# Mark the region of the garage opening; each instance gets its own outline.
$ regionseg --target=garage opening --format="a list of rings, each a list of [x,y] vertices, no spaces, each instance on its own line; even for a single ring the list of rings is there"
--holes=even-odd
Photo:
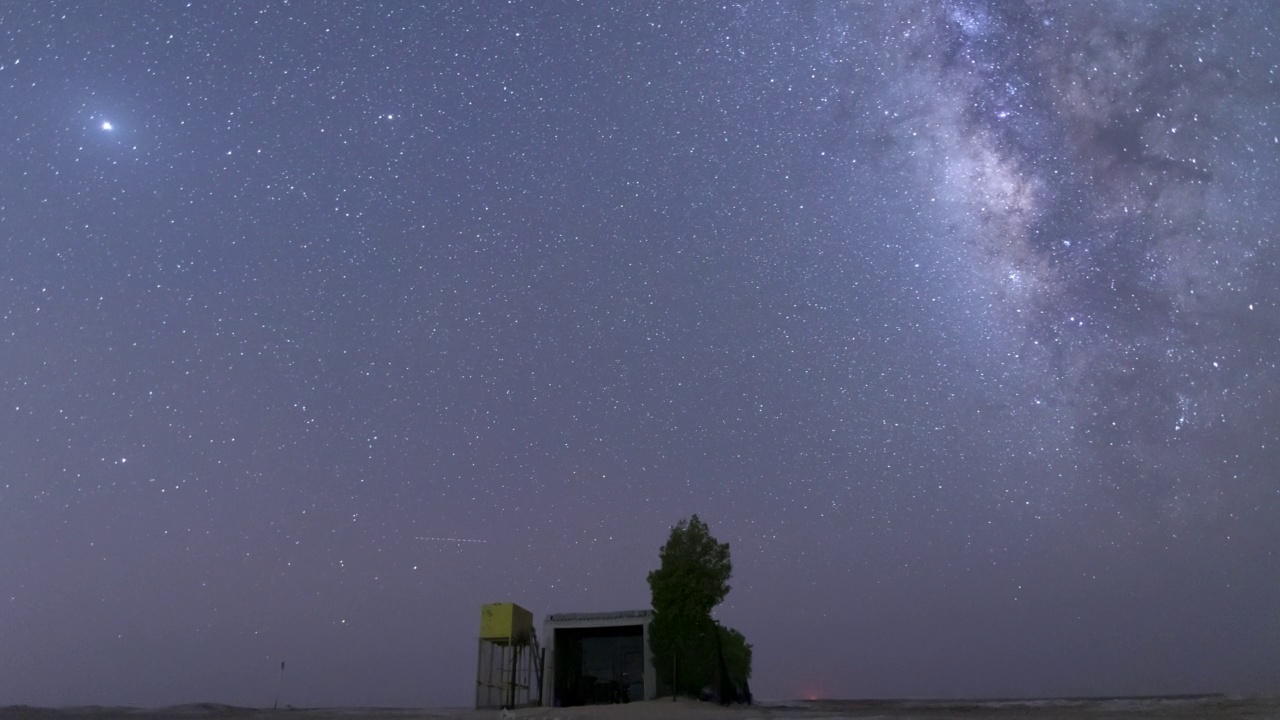
[[[644,628],[642,624],[596,627],[555,628],[555,685],[554,690],[555,704],[562,706],[617,703],[645,699],[644,684],[645,666]]]

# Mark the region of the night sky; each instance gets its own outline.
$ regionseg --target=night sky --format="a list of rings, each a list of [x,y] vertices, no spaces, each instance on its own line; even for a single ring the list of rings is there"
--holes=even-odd
[[[677,3],[637,2],[31,2],[0,7],[0,704],[162,704],[201,701],[270,705],[285,661],[281,704],[465,705],[471,701],[481,603],[514,600],[536,614],[646,608],[649,572],[672,525],[696,511],[733,553],[733,589],[716,615],[754,643],[757,697],[981,696],[1280,691],[1280,6],[1271,1],[1085,0]]]

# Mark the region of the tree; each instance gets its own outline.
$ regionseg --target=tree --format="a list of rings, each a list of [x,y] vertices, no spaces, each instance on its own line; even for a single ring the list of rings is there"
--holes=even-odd
[[[740,634],[723,628],[711,618],[712,609],[721,602],[730,590],[728,582],[732,572],[728,543],[720,543],[710,535],[708,526],[695,515],[676,524],[660,553],[660,567],[648,574],[654,618],[650,628],[650,643],[658,678],[677,693],[695,694],[709,685],[715,688],[720,666],[718,648],[724,646],[726,658],[734,656],[729,673],[731,677],[743,672],[742,681],[750,672],[750,648]]]
[[[746,693],[749,686],[748,681],[751,674],[752,658],[752,645],[748,643],[742,633],[735,629],[723,626],[719,626],[722,651],[724,660],[727,667],[728,679],[734,687],[737,693]],[[749,698],[739,698],[744,701]]]

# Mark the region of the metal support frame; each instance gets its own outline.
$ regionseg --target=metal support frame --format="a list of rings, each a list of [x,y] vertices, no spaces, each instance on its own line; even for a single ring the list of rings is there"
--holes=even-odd
[[[541,702],[541,683],[540,652],[535,642],[508,642],[483,639],[479,640],[477,658],[477,680],[475,702],[476,709],[516,708],[534,706]],[[536,686],[537,697],[533,694]]]

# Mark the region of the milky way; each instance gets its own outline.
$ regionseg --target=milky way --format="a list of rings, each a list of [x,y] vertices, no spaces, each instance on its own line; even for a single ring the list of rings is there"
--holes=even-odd
[[[1169,3],[1137,10],[1125,4],[984,3],[946,2],[893,13],[885,33],[902,34],[906,73],[894,83],[901,116],[887,130],[911,145],[922,187],[937,195],[948,223],[946,240],[973,268],[957,291],[966,315],[981,316],[984,343],[1002,343],[1042,396],[1069,419],[1077,436],[1098,452],[1138,452],[1160,483],[1142,488],[1158,496],[1195,475],[1178,470],[1226,428],[1264,444],[1271,429],[1258,423],[1276,379],[1274,306],[1268,289],[1275,286],[1275,210],[1260,190],[1275,180],[1275,86],[1257,9]],[[1137,478],[1105,477],[1098,481],[1124,483]]]

